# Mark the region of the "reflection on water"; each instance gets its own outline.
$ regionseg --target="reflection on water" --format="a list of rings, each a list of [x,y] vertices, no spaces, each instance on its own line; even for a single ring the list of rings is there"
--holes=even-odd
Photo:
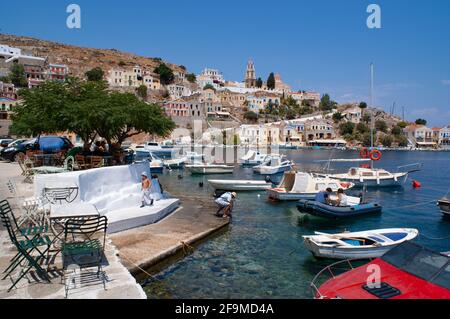
[[[336,232],[347,230],[355,231],[368,229],[392,227],[412,227],[417,228],[428,237],[444,237],[450,235],[450,221],[443,218],[436,206],[436,200],[444,195],[450,187],[450,153],[426,152],[383,152],[383,160],[376,165],[394,171],[397,166],[417,162],[424,162],[424,169],[420,172],[414,173],[413,178],[420,181],[424,187],[413,190],[410,181],[402,188],[371,190],[366,194],[369,200],[377,201],[384,207],[383,214],[341,221],[331,221],[299,213],[295,207],[295,202],[276,203],[267,201],[264,192],[240,193],[235,207],[233,220],[227,232],[203,244],[191,255],[164,270],[155,276],[156,280],[149,281],[145,287],[148,298],[310,298],[312,294],[309,285],[314,275],[333,261],[315,260],[302,244],[302,235],[311,234],[315,231]],[[173,195],[181,194],[210,201],[212,192],[207,186],[207,178],[238,179],[263,179],[264,176],[253,175],[251,168],[237,168],[234,175],[208,176],[191,176],[184,172],[174,171],[161,175],[161,181]],[[306,150],[304,151],[281,151],[297,163],[300,170],[307,170],[317,166],[316,160],[335,158],[350,158],[358,156],[356,152]],[[450,251],[450,242],[446,240],[433,240],[420,236],[416,241],[439,251]],[[199,187],[199,182],[204,182],[205,187]],[[358,195],[361,190],[356,190],[351,192]],[[176,178],[180,174],[184,174],[182,179]],[[339,169],[346,169],[342,165]]]

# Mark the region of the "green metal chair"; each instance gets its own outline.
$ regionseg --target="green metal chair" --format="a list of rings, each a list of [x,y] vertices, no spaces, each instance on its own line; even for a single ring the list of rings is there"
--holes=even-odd
[[[78,279],[81,283],[81,272],[76,276],[76,270],[86,268],[97,268],[96,277],[102,281],[104,289],[106,290],[106,283],[107,279],[102,267],[104,262],[104,252],[106,240],[107,220],[106,216],[97,216],[86,219],[69,219],[65,224],[65,235],[61,250],[63,259],[64,278],[66,297],[67,298],[70,287],[72,284],[76,285]],[[71,270],[71,275],[67,278],[67,273]]]
[[[13,284],[8,290],[9,293],[17,284],[21,279],[25,277],[33,267],[38,275],[38,276],[50,283],[51,281],[46,271],[39,264],[41,260],[49,259],[47,254],[50,249],[52,242],[48,236],[38,233],[30,239],[26,234],[17,227],[17,224],[8,201],[3,199],[0,203],[0,217],[3,225],[6,229],[10,238],[11,242],[17,250],[17,254],[11,259],[11,263],[4,271],[5,274],[2,280],[7,279],[17,267],[22,266],[22,268],[17,279],[15,280],[11,277]],[[21,238],[17,238],[16,232],[22,235]],[[23,261],[26,264],[22,265]]]

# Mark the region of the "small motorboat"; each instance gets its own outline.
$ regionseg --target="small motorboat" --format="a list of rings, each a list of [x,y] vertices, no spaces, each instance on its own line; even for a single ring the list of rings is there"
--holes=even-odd
[[[272,187],[272,184],[269,182],[253,180],[208,180],[209,184],[216,190],[235,191],[253,191],[266,190]]]
[[[346,218],[370,214],[374,214],[381,213],[382,207],[377,203],[360,203],[360,198],[356,197],[347,196],[347,200],[350,205],[348,206],[334,206],[326,204],[321,203],[313,200],[298,200],[297,208],[300,212],[304,212],[316,216],[331,219],[337,219]]]
[[[186,151],[185,156],[187,158],[188,162],[192,163],[199,162],[203,162],[204,158],[204,156],[205,155],[201,154],[196,153],[198,152]]]
[[[318,192],[323,191],[327,188],[331,188],[334,193],[341,187],[344,191],[353,188],[354,184],[349,182],[345,182],[327,177],[317,177],[310,173],[298,172],[291,171],[289,172],[285,172],[281,181],[277,187],[267,190],[267,192],[269,199],[285,201],[291,200],[310,199],[314,199],[314,198]]]
[[[448,278],[448,271],[450,264],[450,257],[446,255],[428,249],[410,241],[406,241],[391,249],[381,257],[370,261],[354,261],[348,260],[340,261],[326,267],[315,276],[310,285],[312,289],[314,298],[319,299],[450,299],[450,282]],[[375,274],[380,274],[378,283]]]
[[[260,153],[259,151],[249,150],[246,155],[239,159],[242,166],[254,166],[259,165],[266,161],[269,155]]]
[[[359,167],[351,167],[347,173],[337,174],[321,175],[337,179],[343,181],[350,182],[355,184],[355,186],[361,187],[365,186],[370,187],[385,187],[400,186],[406,182],[408,176],[408,172],[392,173],[387,171],[383,169],[379,169]]]
[[[186,165],[185,168],[186,169],[192,174],[229,174],[233,173],[234,170],[234,166],[219,164],[211,164],[209,163],[205,164],[197,163],[199,164]]]
[[[253,169],[254,173],[258,173],[262,175],[272,175],[282,173],[286,171],[292,170],[293,163],[289,160],[286,159],[285,156],[281,155],[270,155],[267,159],[266,161],[259,165],[253,167]]]
[[[159,158],[171,158],[175,153],[177,150],[170,146],[160,146],[160,144],[156,142],[152,141],[153,142],[147,142],[143,145],[145,149],[146,150],[150,152],[155,156]]]
[[[450,216],[450,198],[449,198],[446,196],[444,197],[438,201],[437,205],[438,205],[442,213],[447,216]]]
[[[177,158],[173,159],[163,160],[163,166],[169,169],[175,169],[182,168],[185,164],[187,162],[187,158],[185,157],[180,157],[182,158]]]
[[[405,241],[411,240],[417,237],[419,233],[418,229],[400,228],[393,228],[389,229],[380,229],[355,232],[347,232],[336,234],[330,234],[315,232],[315,235],[303,236],[305,246],[316,258],[345,259],[353,259],[376,258],[381,256],[394,247]]]

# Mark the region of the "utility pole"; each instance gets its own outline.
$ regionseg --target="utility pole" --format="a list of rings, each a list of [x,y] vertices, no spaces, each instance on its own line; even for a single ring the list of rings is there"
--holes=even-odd
[[[402,106],[402,118],[403,122],[405,119],[405,115],[404,106]]]
[[[374,65],[372,62],[370,65],[370,107],[372,107],[371,124],[370,136],[371,144],[371,148],[373,148],[374,142],[373,136],[374,126],[374,118],[373,113],[374,99],[373,95],[374,83]]]

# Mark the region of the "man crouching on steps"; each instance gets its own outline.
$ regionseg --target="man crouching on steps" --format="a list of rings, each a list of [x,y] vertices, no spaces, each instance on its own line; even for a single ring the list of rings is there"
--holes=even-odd
[[[148,177],[146,172],[141,173],[142,179],[142,183],[141,181],[142,189],[142,205],[139,207],[142,208],[146,206],[152,206],[154,201],[151,194],[151,182]]]
[[[215,200],[216,204],[219,205],[219,209],[216,213],[216,216],[226,218],[230,218],[231,216],[231,210],[232,212],[234,202],[237,195],[235,192],[229,193],[231,192],[227,192],[223,194],[220,197]]]

